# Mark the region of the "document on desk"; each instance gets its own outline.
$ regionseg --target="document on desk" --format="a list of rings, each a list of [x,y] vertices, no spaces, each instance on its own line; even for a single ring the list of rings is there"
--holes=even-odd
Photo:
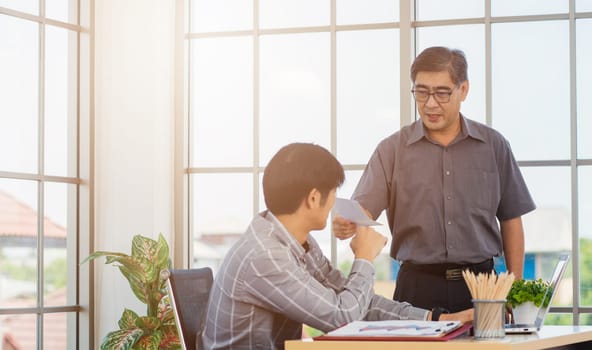
[[[464,325],[459,321],[430,321],[408,320],[386,320],[384,321],[354,321],[337,329],[315,338],[315,340],[434,340],[446,340],[451,339],[466,332],[472,326],[469,324]]]
[[[340,198],[336,198],[334,208],[337,214],[357,224],[357,225],[366,226],[380,225],[382,224],[369,218],[366,214],[361,206],[357,201],[348,199]]]

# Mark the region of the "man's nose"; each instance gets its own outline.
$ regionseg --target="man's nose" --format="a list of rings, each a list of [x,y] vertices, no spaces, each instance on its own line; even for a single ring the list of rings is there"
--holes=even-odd
[[[435,98],[435,96],[434,94],[430,94],[429,93],[428,98],[425,103],[426,106],[437,106],[439,105]]]

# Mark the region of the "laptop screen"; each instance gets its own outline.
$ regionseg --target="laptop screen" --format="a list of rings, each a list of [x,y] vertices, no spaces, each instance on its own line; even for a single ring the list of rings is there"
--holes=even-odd
[[[167,290],[169,298],[170,305],[172,309],[174,316],[175,324],[179,338],[182,350],[187,350],[186,345],[181,326],[181,321],[180,316],[178,310],[178,305],[176,301],[175,296],[171,282],[170,277],[166,282]]]
[[[562,254],[560,256],[553,273],[549,286],[542,300],[546,300],[549,293],[551,293],[547,306],[544,306],[544,302],[540,307],[536,318],[535,325],[538,329],[542,326],[545,317],[551,305],[553,298],[556,293],[558,284],[562,277],[566,269],[568,262],[569,258],[569,254]]]

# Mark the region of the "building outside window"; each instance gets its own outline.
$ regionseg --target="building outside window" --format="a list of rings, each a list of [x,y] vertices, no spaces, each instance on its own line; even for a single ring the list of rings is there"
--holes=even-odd
[[[83,186],[83,180],[88,180],[88,154],[89,86],[88,61],[80,57],[88,57],[89,28],[82,25],[88,22],[88,2],[71,0],[53,1],[1,1],[0,6],[0,251],[0,349],[75,349],[81,347],[78,327],[88,328],[88,323],[81,322],[79,304],[87,299],[88,287],[80,286],[78,267],[80,247],[88,242],[89,229],[85,218],[88,214],[88,182]]]

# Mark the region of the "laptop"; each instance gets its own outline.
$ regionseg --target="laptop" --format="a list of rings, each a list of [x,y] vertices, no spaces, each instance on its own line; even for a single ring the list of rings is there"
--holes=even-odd
[[[552,278],[543,298],[544,301],[549,293],[551,293],[547,307],[542,303],[538,311],[534,324],[505,324],[505,330],[506,334],[531,333],[539,331],[549,310],[552,300],[556,293],[558,284],[562,277],[566,269],[569,258],[569,254],[560,255],[555,267]]]
[[[173,312],[175,324],[177,332],[181,346],[181,350],[187,350],[187,348],[185,340],[181,326],[181,319],[178,311],[177,305],[178,305],[174,294],[173,289],[170,278],[166,280],[166,285],[169,298],[169,302]]]

